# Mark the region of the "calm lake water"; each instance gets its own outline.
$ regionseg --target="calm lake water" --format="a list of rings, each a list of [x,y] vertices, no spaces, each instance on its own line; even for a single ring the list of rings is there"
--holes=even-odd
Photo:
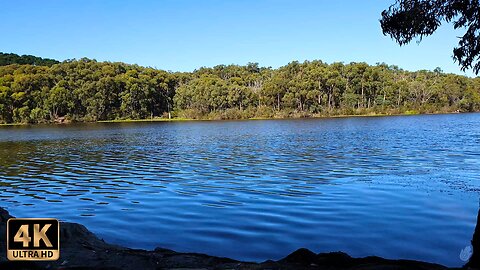
[[[463,265],[458,255],[471,239],[475,225],[480,191],[480,114],[438,115],[329,119],[249,121],[104,124],[89,124],[57,126],[0,127],[0,204],[18,217],[55,217],[62,220],[82,223],[107,241],[137,248],[152,249],[159,246],[180,251],[199,252],[245,260],[259,261],[280,258],[300,247],[305,247],[317,252],[344,251],[353,256],[377,255],[389,258],[418,259],[453,266]]]

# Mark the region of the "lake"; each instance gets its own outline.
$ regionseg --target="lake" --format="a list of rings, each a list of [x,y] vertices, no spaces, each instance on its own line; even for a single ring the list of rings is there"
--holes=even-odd
[[[0,128],[0,205],[19,217],[53,217],[83,224],[106,241],[131,247],[150,249],[161,247],[186,252],[198,252],[252,261],[281,258],[300,247],[306,247],[315,252],[345,251],[352,256],[375,255],[390,258],[415,259],[461,267],[460,252],[471,240],[475,225],[479,202],[480,180],[480,114],[433,115],[286,120],[74,124],[62,126],[17,126]]]

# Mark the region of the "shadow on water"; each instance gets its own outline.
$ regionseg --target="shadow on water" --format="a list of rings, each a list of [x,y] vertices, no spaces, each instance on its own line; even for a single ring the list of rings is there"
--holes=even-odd
[[[477,215],[477,221],[473,236],[471,241],[473,249],[473,253],[468,262],[464,267],[468,267],[478,269],[480,268],[480,208]]]
[[[224,258],[212,257],[208,255],[179,253],[168,249],[158,248],[152,251],[126,249],[119,246],[113,246],[98,238],[81,225],[70,223],[63,223],[61,232],[62,250],[63,259],[56,262],[40,263],[30,261],[26,262],[18,261],[8,261],[0,257],[0,269],[27,269],[31,270],[54,269],[72,270],[76,269],[93,270],[108,269],[115,270],[158,269],[286,269],[316,269],[361,270],[370,269],[374,270],[381,269],[408,269],[437,270],[458,269],[460,268],[447,268],[442,265],[419,261],[390,259],[373,256],[361,258],[354,258],[343,252],[315,253],[305,248],[300,248],[282,259],[275,261],[271,260],[260,263],[243,262]],[[477,215],[477,222],[472,241],[473,249],[473,254],[469,262],[462,268],[467,269],[479,269],[480,219],[480,208]],[[11,217],[8,212],[0,207],[0,231],[6,232],[6,221]],[[5,232],[0,235],[0,253],[5,253]],[[112,258],[106,260],[107,256]]]

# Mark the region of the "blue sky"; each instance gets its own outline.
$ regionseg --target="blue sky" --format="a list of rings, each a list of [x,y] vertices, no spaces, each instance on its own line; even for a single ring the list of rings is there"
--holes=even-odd
[[[61,60],[86,57],[104,61],[119,61],[175,71],[190,71],[202,66],[213,66],[219,64],[245,64],[249,62],[257,62],[262,66],[278,67],[294,60],[301,61],[319,59],[330,63],[335,61],[356,62],[364,61],[371,64],[383,62],[411,70],[442,68],[446,72],[464,74],[452,60],[452,50],[462,33],[454,30],[451,25],[444,25],[432,36],[426,38],[419,44],[414,42],[401,48],[388,37],[382,35],[379,20],[381,12],[395,0],[329,0],[160,0],[156,1],[136,0],[30,0],[0,0],[2,15],[0,26],[0,51],[34,55]]]

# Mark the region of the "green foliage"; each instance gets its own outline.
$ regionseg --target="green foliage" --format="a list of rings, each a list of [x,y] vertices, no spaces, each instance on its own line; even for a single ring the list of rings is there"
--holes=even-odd
[[[23,55],[21,56],[16,54],[10,53],[1,53],[0,51],[0,66],[4,66],[12,64],[20,64],[22,65],[26,64],[40,66],[51,66],[55,64],[59,63],[59,61],[51,59],[45,58],[36,57],[31,55]]]
[[[191,119],[238,119],[300,117],[338,115],[419,113],[480,111],[480,79],[444,73],[440,70],[409,72],[385,64],[369,65],[365,63],[339,63],[327,64],[320,61],[293,62],[277,69],[263,68],[252,62],[245,66],[231,65],[222,65],[209,68],[201,68],[191,73],[175,73],[121,63],[100,62],[83,58],[49,66],[11,65],[0,67],[0,123],[36,123],[60,121],[66,119],[77,121],[97,121],[131,119],[168,119],[170,116]]]

